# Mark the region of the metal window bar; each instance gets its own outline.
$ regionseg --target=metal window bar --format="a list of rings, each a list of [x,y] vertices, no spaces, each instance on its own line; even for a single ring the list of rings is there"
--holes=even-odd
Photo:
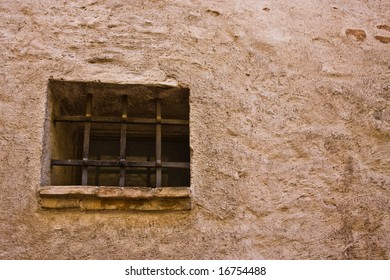
[[[162,168],[177,168],[190,169],[190,162],[162,162],[161,156],[162,136],[162,125],[189,125],[189,120],[173,119],[162,119],[161,112],[161,98],[156,98],[156,118],[127,118],[128,98],[126,95],[122,96],[122,115],[120,118],[114,117],[106,117],[92,116],[92,94],[87,94],[86,111],[85,116],[58,116],[54,117],[54,122],[84,122],[84,130],[83,151],[82,160],[72,159],[60,160],[62,159],[51,159],[51,166],[82,166],[82,185],[88,185],[88,167],[120,167],[120,175],[119,186],[124,187],[126,183],[125,181],[126,167],[146,167],[148,172],[152,168],[156,168],[156,183],[154,187],[161,187]],[[89,160],[89,154],[91,123],[95,122],[100,123],[117,123],[121,124],[120,146],[120,160],[100,160],[100,157],[96,160]],[[156,124],[156,161],[144,161],[138,162],[130,161],[126,161],[126,138],[127,124]],[[147,185],[150,186],[150,181]]]
[[[90,138],[91,122],[88,120],[91,118],[92,114],[92,94],[88,94],[87,96],[86,109],[86,119],[84,127],[83,151],[83,157],[82,178],[82,185],[87,185],[88,183],[88,158],[89,154]]]
[[[121,164],[120,160],[88,160],[85,162],[84,160],[70,159],[65,160],[51,159],[51,165],[64,166],[82,166],[86,163],[88,166],[105,167],[121,167],[122,162]],[[190,163],[186,162],[161,162],[161,168],[177,168],[190,169]],[[155,168],[157,167],[156,162],[150,161],[152,162],[134,162],[126,161],[125,164],[126,167],[136,167]]]
[[[161,187],[162,168],[161,153],[162,139],[161,133],[162,135],[161,128],[161,100],[159,97],[156,101],[156,168],[156,183],[155,187]]]
[[[156,118],[127,118],[125,122],[121,117],[114,117],[96,116],[92,116],[87,120],[92,123],[109,123],[120,124],[124,122],[127,124],[157,124]],[[88,119],[84,116],[55,116],[53,119],[54,122],[84,122]],[[162,125],[188,125],[190,121],[179,119],[162,119],[161,122]]]
[[[128,99],[126,95],[122,97],[122,122],[121,126],[120,147],[120,164],[121,162],[120,173],[119,186],[124,188],[125,184],[125,180],[126,164],[126,121],[127,117]]]

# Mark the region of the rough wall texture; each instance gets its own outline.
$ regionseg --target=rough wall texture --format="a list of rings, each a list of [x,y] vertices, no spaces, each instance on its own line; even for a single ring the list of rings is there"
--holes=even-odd
[[[1,59],[0,82],[0,258],[7,259],[338,259],[389,259],[390,255],[390,28],[390,1],[384,0],[335,1],[330,0],[216,1],[112,1],[12,1],[3,0],[0,4],[0,45]],[[128,83],[158,83],[179,84],[190,88],[193,210],[186,212],[118,212],[46,211],[39,208],[37,189],[40,185],[43,130],[47,84],[50,76],[63,79]]]

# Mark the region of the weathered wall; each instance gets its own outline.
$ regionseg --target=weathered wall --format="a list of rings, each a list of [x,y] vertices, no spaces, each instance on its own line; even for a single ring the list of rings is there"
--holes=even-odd
[[[1,59],[0,82],[0,258],[9,259],[261,259],[389,259],[390,255],[390,50],[390,2],[386,0],[334,1],[330,0],[218,1],[50,1],[4,1],[0,3],[0,45]],[[50,76],[70,80],[98,80],[110,82],[179,84],[190,88],[193,208],[190,212],[95,212],[43,211],[39,206],[36,191],[40,183],[43,130],[47,85]]]

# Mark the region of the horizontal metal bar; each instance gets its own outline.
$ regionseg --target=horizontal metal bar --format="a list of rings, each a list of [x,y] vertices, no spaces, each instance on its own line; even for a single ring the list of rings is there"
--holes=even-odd
[[[90,166],[111,167],[120,167],[122,164],[120,160],[85,160],[87,161],[79,160],[69,159],[67,160],[51,160],[51,164],[53,165],[70,166],[81,166],[85,165]],[[154,162],[125,162],[125,166],[132,167],[153,167],[157,164]]]
[[[54,122],[83,122],[88,121],[94,123],[115,123],[122,124],[120,123],[135,124],[156,124],[157,122],[156,118],[126,118],[125,120],[121,117],[109,117],[93,116],[88,118],[84,116],[56,116],[53,118]],[[179,119],[162,119],[160,124],[171,125],[188,125],[190,121]]]
[[[188,125],[189,123],[189,121],[188,120],[176,119],[161,119],[161,124],[172,125]]]
[[[186,162],[162,162],[162,167],[165,168],[178,168],[189,169],[190,167],[190,163]]]
[[[60,166],[89,166],[112,167],[120,167],[122,163],[120,160],[79,160],[71,159],[65,160],[61,160],[51,159],[51,165]],[[162,162],[162,168],[177,168],[190,169],[190,163],[186,162]],[[157,162],[132,162],[126,161],[125,164],[126,167],[157,167]]]

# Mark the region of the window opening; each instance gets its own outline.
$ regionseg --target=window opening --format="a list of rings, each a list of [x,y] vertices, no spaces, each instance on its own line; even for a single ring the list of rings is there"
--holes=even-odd
[[[104,186],[117,186],[121,187],[132,186],[160,187],[173,186],[189,186],[190,182],[189,135],[189,119],[169,118],[169,100],[162,106],[163,98],[158,94],[152,99],[155,109],[155,117],[139,117],[129,116],[129,109],[137,105],[137,101],[128,101],[133,97],[126,94],[115,95],[121,105],[117,115],[101,115],[93,113],[96,106],[103,105],[94,103],[95,95],[87,92],[84,83],[80,88],[85,101],[84,115],[57,114],[53,117],[54,125],[67,124],[78,128],[73,139],[74,158],[69,158],[70,153],[65,153],[68,158],[52,158],[50,162],[51,169],[72,167],[74,171],[64,172],[65,176],[72,176],[72,184]],[[167,110],[168,117],[164,117],[163,108]],[[80,106],[77,103],[74,107]]]

